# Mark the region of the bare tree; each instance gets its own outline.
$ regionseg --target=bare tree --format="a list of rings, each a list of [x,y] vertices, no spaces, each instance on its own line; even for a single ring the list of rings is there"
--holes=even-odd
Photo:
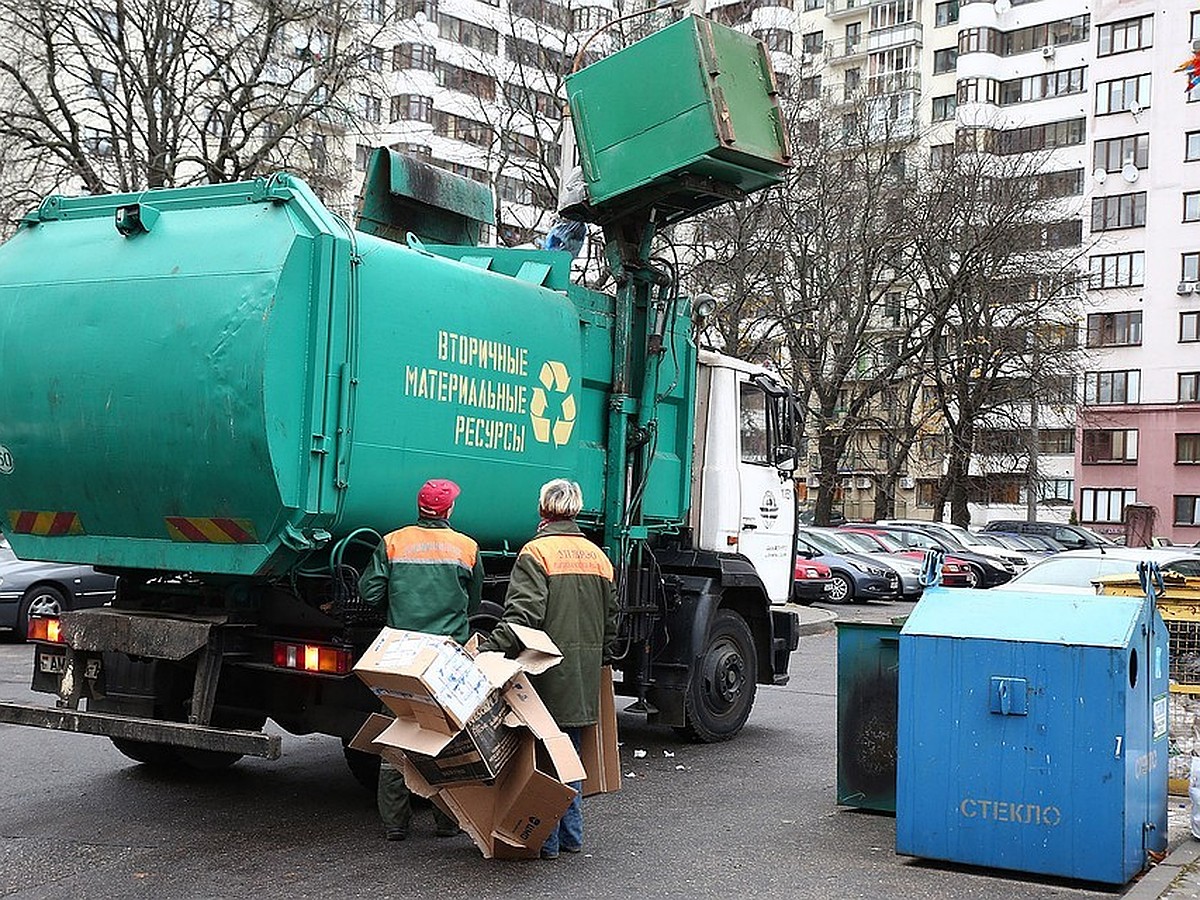
[[[94,4],[49,0],[0,0],[0,140],[9,141],[32,172],[50,177],[57,188],[75,184],[92,193],[239,180],[286,166],[316,180],[318,189],[331,168],[325,141],[339,139],[363,105],[353,89],[371,69],[376,52],[361,36],[358,4],[347,0],[272,0],[236,4],[231,0],[99,0]]]

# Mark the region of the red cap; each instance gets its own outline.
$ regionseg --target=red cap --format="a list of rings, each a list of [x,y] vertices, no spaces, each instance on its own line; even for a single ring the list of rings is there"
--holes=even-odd
[[[417,502],[419,513],[426,514],[436,517],[446,517],[461,491],[457,484],[449,480],[443,479],[431,479],[424,484],[418,493]]]

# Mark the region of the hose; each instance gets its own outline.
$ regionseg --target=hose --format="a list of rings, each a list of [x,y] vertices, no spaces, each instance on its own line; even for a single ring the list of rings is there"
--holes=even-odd
[[[1162,596],[1165,591],[1165,581],[1158,562],[1143,560],[1138,562],[1137,571],[1140,585],[1147,598],[1156,602],[1158,598]]]
[[[939,548],[930,548],[925,552],[921,570],[917,577],[922,588],[929,588],[940,584],[942,575],[945,553]]]

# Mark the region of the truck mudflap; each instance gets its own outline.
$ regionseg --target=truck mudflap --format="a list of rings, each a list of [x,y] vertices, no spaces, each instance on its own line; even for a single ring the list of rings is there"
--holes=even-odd
[[[261,732],[221,728],[185,723],[179,723],[105,713],[85,712],[67,708],[55,708],[9,702],[0,704],[0,723],[102,736],[140,742],[259,757],[270,760],[278,759],[281,754],[281,737]]]
[[[799,616],[794,612],[789,610],[771,609],[772,626],[772,659],[773,683],[778,686],[786,685],[789,681],[788,666],[791,653],[799,647]]]

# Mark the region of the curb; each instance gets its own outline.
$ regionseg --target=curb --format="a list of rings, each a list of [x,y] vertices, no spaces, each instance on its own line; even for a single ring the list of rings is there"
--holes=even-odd
[[[1200,860],[1200,841],[1189,837],[1185,838],[1172,850],[1164,861],[1153,868],[1126,893],[1121,896],[1126,900],[1155,900],[1165,894],[1183,870]]]
[[[814,635],[834,630],[834,624],[838,617],[836,613],[830,610],[815,608],[793,604],[787,604],[787,609],[798,613],[800,618],[798,633],[801,637]]]

